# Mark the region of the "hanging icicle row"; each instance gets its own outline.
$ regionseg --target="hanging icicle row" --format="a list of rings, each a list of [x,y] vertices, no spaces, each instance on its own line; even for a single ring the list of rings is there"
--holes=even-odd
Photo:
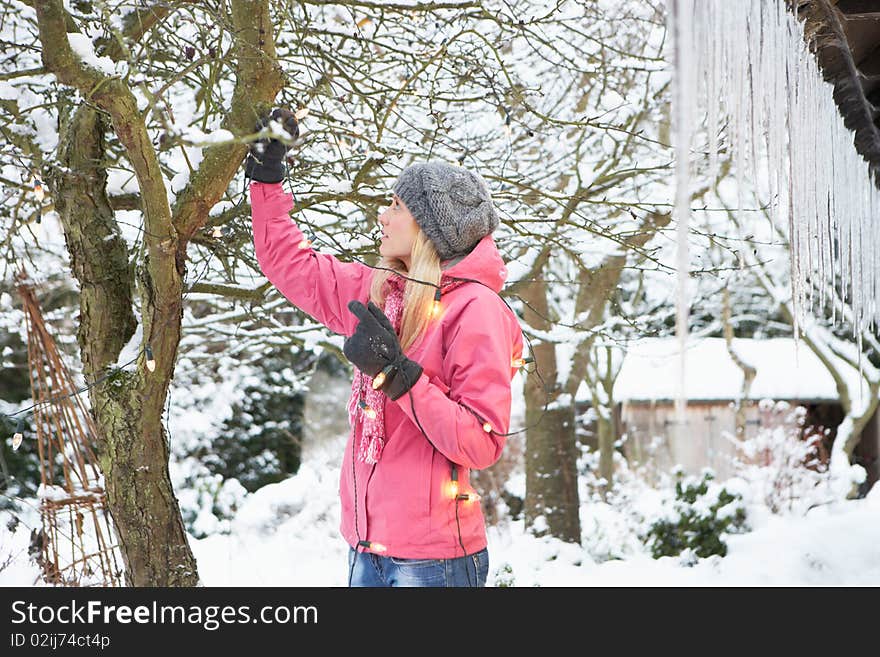
[[[774,224],[786,233],[789,241],[794,330],[796,340],[808,314],[824,315],[826,305],[831,305],[832,324],[841,320],[831,301],[835,294],[852,307],[854,337],[875,329],[880,321],[880,273],[876,255],[880,246],[879,191],[868,163],[857,150],[854,133],[846,126],[833,97],[834,86],[824,80],[817,59],[804,36],[804,26],[787,0],[698,0],[668,0],[670,33],[673,44],[680,43],[687,56],[673,56],[673,77],[679,81],[673,97],[674,148],[677,154],[689,143],[696,126],[706,122],[708,155],[704,169],[716,181],[719,153],[726,151],[736,180],[737,210],[766,206]],[[676,217],[686,222],[690,211],[680,205],[680,190],[689,187],[690,172],[684,162],[676,167]],[[696,77],[700,86],[689,97],[690,79]],[[680,237],[679,252],[685,253],[685,238]],[[718,130],[726,123],[727,129],[719,139]],[[691,127],[680,124],[689,117]]]

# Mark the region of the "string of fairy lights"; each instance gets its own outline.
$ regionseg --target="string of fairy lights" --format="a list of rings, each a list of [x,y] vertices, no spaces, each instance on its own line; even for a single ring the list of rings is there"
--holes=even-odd
[[[144,356],[144,366],[150,372],[154,372],[157,365],[151,343],[146,342],[143,347],[132,359],[127,362],[112,368],[89,384],[67,393],[53,396],[47,399],[12,413],[0,413],[0,418],[14,418],[29,411],[35,411],[45,406],[67,398],[79,395],[94,387],[103,381],[116,376],[127,367]],[[46,196],[43,180],[32,172],[28,186],[37,206],[34,234],[38,239],[41,235],[41,223],[44,208],[43,203]],[[23,442],[25,432],[27,428],[26,414],[18,418],[11,442],[13,451],[17,451]]]
[[[107,378],[113,377],[144,355],[144,366],[148,372],[154,372],[157,366],[151,343],[147,341],[140,352],[129,362],[114,368],[88,385],[63,395],[58,395],[6,416],[10,418],[34,410],[58,400],[83,393]],[[464,555],[467,551],[462,539],[459,512],[459,504],[471,505],[480,501],[481,497],[474,489],[462,490],[459,480],[459,465],[451,463],[449,479],[445,485],[445,495],[454,503],[458,542]],[[500,433],[484,418],[468,405],[460,401],[456,402],[477,418],[483,431],[488,434],[494,433],[499,436],[508,436],[526,431],[540,422],[548,408],[550,395],[536,366],[532,371],[539,379],[545,391],[546,397],[542,413],[534,424],[514,432]],[[435,290],[430,315],[432,320],[439,319],[443,314],[441,285],[408,277],[398,271],[391,270],[396,275],[419,284],[434,286]],[[39,236],[45,190],[42,182],[35,174],[31,179],[30,186],[38,207],[36,219],[36,235]],[[362,538],[356,525],[357,547],[380,554],[388,550],[385,545],[377,541]],[[387,379],[394,371],[396,364],[390,363],[372,379],[373,390],[380,389]],[[25,416],[19,418],[12,440],[12,445],[14,452],[22,444],[26,427]],[[513,369],[522,370],[530,363],[534,363],[534,358],[521,355],[513,355],[510,364]],[[419,420],[411,393],[409,396],[412,416],[423,436],[434,446]],[[314,228],[305,223],[311,230],[310,235],[305,235],[298,245],[298,249],[311,249],[314,241]],[[359,398],[358,406],[366,417],[375,419],[378,413],[367,404],[365,399]],[[212,228],[211,236],[216,239],[226,238],[231,232],[225,225]],[[489,286],[479,280],[452,276],[452,280]],[[348,255],[371,269],[388,269],[365,262],[350,254]],[[416,383],[407,380],[405,371],[401,367],[398,371],[408,385]],[[304,117],[308,110],[300,110],[296,115],[297,121]],[[517,316],[502,295],[495,292],[504,304]],[[523,331],[531,352],[534,353],[530,337]],[[509,131],[509,115],[505,124],[505,131]],[[289,169],[284,179],[290,181]]]
[[[55,396],[12,413],[0,414],[0,417],[12,418],[60,400],[83,393],[107,379],[116,375],[127,366],[144,356],[144,365],[149,372],[155,372],[156,362],[151,343],[147,342],[136,356],[126,363],[112,369],[89,384],[69,393]],[[37,206],[35,221],[37,227],[35,232],[39,237],[43,208],[43,202],[46,196],[45,188],[42,180],[32,172],[29,187]],[[436,287],[431,313],[432,318],[438,318],[442,313],[442,305],[441,301],[442,289],[439,285],[405,276],[395,270],[395,274],[411,281]],[[22,443],[27,426],[24,415],[18,419],[12,439],[12,449],[17,450]],[[390,364],[373,379],[373,389],[379,389],[395,366]],[[226,227],[217,225],[213,229],[210,236],[220,239],[228,236],[231,231]],[[513,368],[522,368],[535,360],[530,357],[515,357],[511,363]],[[314,241],[314,232],[307,236],[297,245],[301,249],[312,248]],[[376,418],[376,411],[369,407],[364,400],[360,400],[359,406],[366,416]],[[373,269],[386,269],[372,265],[352,256],[362,264]],[[492,431],[491,425],[483,419],[483,428],[487,433]],[[525,431],[530,427],[527,427],[504,435],[511,435]],[[308,113],[301,110],[297,115],[298,120]],[[482,284],[481,281],[469,279],[456,279]],[[472,409],[468,410],[482,420]],[[540,378],[540,373],[534,371]]]
[[[444,493],[447,499],[454,503],[456,530],[456,538],[464,556],[468,553],[462,537],[459,510],[460,505],[469,506],[480,501],[481,496],[471,488],[463,490],[459,481],[459,465],[450,460],[449,478],[444,484]],[[354,490],[354,525],[357,548],[382,555],[388,548],[384,543],[361,536],[358,520],[357,478],[354,466],[355,460],[355,441],[351,440],[352,483]],[[347,252],[352,259],[369,268],[389,271],[405,280],[435,288],[430,314],[432,321],[437,319],[443,314],[442,299],[443,287],[439,284],[409,277],[398,271],[385,267],[372,265]],[[550,394],[537,367],[532,370],[539,379],[545,391],[545,402],[541,413],[535,423],[520,430],[506,433],[498,432],[490,423],[467,404],[460,400],[455,402],[476,417],[485,433],[504,437],[523,432],[540,423],[549,406]],[[303,218],[302,222],[309,230],[297,245],[300,250],[311,249],[315,238],[315,229]],[[397,363],[390,363],[375,376],[372,383],[373,389],[379,389],[396,367]],[[438,453],[442,454],[422,426],[417,414],[412,394],[408,394],[413,419],[424,437]],[[362,396],[356,405],[366,418],[375,419],[379,414],[372,408]],[[512,368],[520,370],[535,359],[531,357],[512,355],[510,364]],[[451,282],[475,283],[493,289],[481,281],[463,277],[449,276]],[[397,374],[403,376],[408,390],[415,382],[408,380],[405,368],[397,368]],[[516,314],[501,294],[492,290],[512,312]],[[531,353],[535,353],[528,334],[523,332]],[[349,584],[352,577],[355,562],[352,559],[349,572]],[[289,190],[294,202],[294,207],[298,207],[293,190]],[[289,167],[283,180],[290,182]],[[466,569],[468,580],[472,584],[470,570]]]

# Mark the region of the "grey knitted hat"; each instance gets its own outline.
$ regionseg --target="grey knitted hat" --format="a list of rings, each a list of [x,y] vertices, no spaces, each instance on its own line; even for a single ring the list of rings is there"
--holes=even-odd
[[[428,162],[411,165],[401,172],[394,186],[394,191],[402,200],[422,230],[434,245],[441,260],[447,260],[469,252],[481,239],[495,230],[499,222],[486,183],[480,175],[458,166],[441,162]]]

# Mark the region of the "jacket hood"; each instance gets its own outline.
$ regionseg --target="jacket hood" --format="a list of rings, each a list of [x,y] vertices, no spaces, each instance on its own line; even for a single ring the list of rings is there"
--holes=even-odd
[[[442,271],[443,275],[478,280],[499,294],[508,276],[508,270],[496,245],[492,234],[487,234],[477,244],[472,251],[460,259],[450,260],[452,264]]]

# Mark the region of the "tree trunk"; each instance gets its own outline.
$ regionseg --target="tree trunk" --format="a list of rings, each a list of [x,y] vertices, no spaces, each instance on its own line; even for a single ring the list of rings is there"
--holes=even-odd
[[[735,350],[733,346],[734,333],[731,319],[730,296],[729,290],[726,286],[723,290],[723,304],[722,315],[723,333],[728,353],[734,362],[742,371],[744,377],[740,396],[735,405],[735,428],[737,440],[746,440],[746,412],[752,383],[757,373],[756,369],[744,361]]]
[[[548,534],[569,542],[580,543],[579,504],[576,467],[577,451],[574,436],[574,409],[572,405],[567,404],[554,408],[548,408],[538,425],[528,431],[526,439],[526,486],[525,521],[531,532],[538,536]],[[542,399],[533,399],[532,404],[527,404],[526,421],[529,426],[536,422],[543,412]],[[542,394],[533,390],[530,394]]]
[[[126,585],[131,586],[197,586],[199,581],[196,562],[189,545],[177,500],[174,494],[168,470],[169,449],[161,418],[141,413],[142,390],[137,387],[142,378],[136,373],[107,382],[100,395],[106,402],[96,418],[104,430],[100,460],[105,477],[108,500],[119,539],[125,567]]]
[[[604,403],[594,395],[594,408],[596,408],[598,441],[600,454],[599,465],[599,473],[606,483],[602,491],[603,499],[607,499],[607,492],[612,488],[614,480],[614,458],[615,444],[618,438],[618,423],[616,422],[613,389],[617,374],[614,370],[612,347],[607,346],[595,348],[596,357],[595,378],[595,385],[601,386],[604,391],[603,399]],[[604,358],[601,362],[599,353],[604,349]]]
[[[145,392],[148,373],[142,368],[133,371],[113,370],[117,356],[134,333],[138,324],[132,312],[133,270],[106,193],[106,171],[103,167],[105,125],[97,111],[82,104],[62,126],[59,156],[66,170],[55,171],[50,179],[73,270],[80,287],[80,322],[77,336],[87,380],[100,382],[89,389],[92,413],[98,432],[96,449],[104,477],[107,498],[125,566],[125,581],[128,586],[190,586],[198,584],[196,563],[189,545],[168,470],[168,450],[160,415],[161,405],[143,403],[152,392]]]
[[[559,397],[555,347],[551,341],[534,345],[532,353],[538,368],[529,374],[524,387],[526,406],[526,480],[525,525],[535,536],[548,534],[569,542],[580,542],[579,502],[576,460],[577,454],[573,401],[569,396]],[[524,288],[522,296],[526,303],[525,318],[529,326],[548,331],[551,325],[547,300],[546,284],[540,279]]]
[[[63,170],[55,171],[53,191],[65,231],[74,271],[82,290],[79,340],[86,377],[96,383],[90,389],[93,413],[100,432],[98,448],[108,498],[126,568],[126,583],[135,586],[194,586],[199,579],[168,473],[168,446],[161,420],[181,338],[186,251],[189,238],[206,224],[209,210],[219,201],[248,148],[243,143],[221,144],[205,148],[202,162],[171,210],[159,160],[134,94],[126,80],[85,65],[73,51],[67,38],[69,18],[61,0],[42,0],[35,4],[43,64],[61,83],[77,88],[86,101],[68,124],[68,134],[61,134]],[[268,1],[233,0],[231,4],[237,77],[231,105],[223,127],[240,136],[251,131],[259,111],[274,99],[283,82],[276,59]],[[137,275],[143,338],[133,371],[115,365],[117,357],[138,326],[132,312],[132,274],[125,245],[118,232],[107,196],[104,154],[104,126],[89,107],[97,107],[108,115],[137,178],[144,221],[144,249]],[[155,22],[141,22],[138,14],[126,21],[126,34],[135,39]],[[155,372],[145,368],[147,347],[153,350]],[[110,47],[106,56],[119,57]]]
[[[613,485],[614,462],[613,458],[614,450],[614,445],[617,439],[617,434],[614,423],[613,418],[605,415],[604,411],[608,409],[600,408],[597,414],[597,429],[599,450],[600,454],[599,463],[599,476],[604,479],[606,483],[602,490],[603,499],[606,499],[607,492]]]

